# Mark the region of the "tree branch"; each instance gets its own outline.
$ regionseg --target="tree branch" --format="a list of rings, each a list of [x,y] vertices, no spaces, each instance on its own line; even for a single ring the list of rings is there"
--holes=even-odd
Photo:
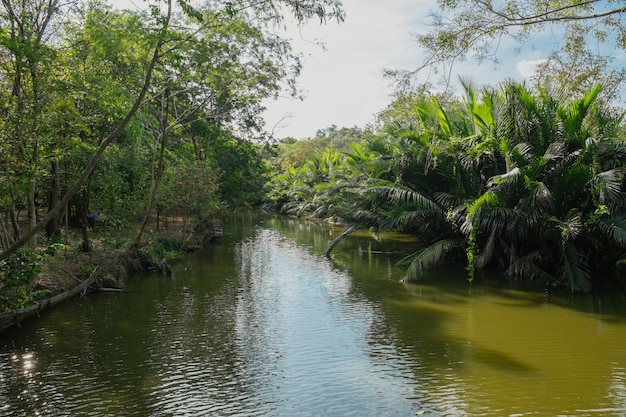
[[[141,105],[148,90],[151,83],[153,73],[157,63],[161,57],[160,52],[164,42],[172,12],[170,10],[167,17],[155,46],[154,52],[148,67],[142,88],[132,107],[122,121],[102,142],[88,163],[80,177],[72,186],[54,208],[53,208],[33,227],[20,239],[0,254],[0,262],[14,253],[28,242],[30,238],[43,229],[53,218],[57,216],[75,194],[79,192],[82,187],[91,175],[102,155],[109,145],[122,133]],[[171,10],[171,0],[168,2]]]
[[[619,8],[610,10],[600,13],[581,15],[559,15],[560,13],[596,3],[600,0],[593,0],[565,6],[530,16],[526,16],[514,17],[497,10],[487,2],[482,0],[478,0],[477,3],[482,5],[487,11],[500,17],[509,23],[503,25],[503,27],[521,26],[552,22],[574,21],[591,20],[605,17],[626,12],[626,6]]]

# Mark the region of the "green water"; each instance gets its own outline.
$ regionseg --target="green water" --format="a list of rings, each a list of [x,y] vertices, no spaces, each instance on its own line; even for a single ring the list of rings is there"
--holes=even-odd
[[[171,278],[147,274],[130,278],[126,292],[95,295],[69,302],[0,335],[0,416],[418,416],[626,416],[626,303],[618,294],[575,296],[542,291],[531,292],[477,282],[470,286],[463,279],[463,268],[446,265],[417,286],[399,283],[403,270],[395,264],[412,246],[401,238],[380,242],[358,235],[336,246],[332,261],[322,256],[328,242],[338,233],[315,224],[278,217],[243,215],[226,220],[223,238],[176,265]]]

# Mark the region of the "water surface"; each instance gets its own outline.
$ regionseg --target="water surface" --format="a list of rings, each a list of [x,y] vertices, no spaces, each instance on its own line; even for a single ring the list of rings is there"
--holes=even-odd
[[[416,286],[399,283],[403,270],[395,264],[412,246],[402,239],[380,242],[359,235],[336,246],[332,261],[321,255],[336,232],[314,224],[277,217],[238,216],[224,224],[225,237],[176,265],[172,279],[148,274],[132,278],[125,293],[96,295],[74,300],[0,335],[0,416],[460,416],[618,416],[626,414],[626,303],[618,296],[562,296],[546,291],[530,292],[478,282],[470,286],[463,279],[463,268],[451,265],[441,269]]]

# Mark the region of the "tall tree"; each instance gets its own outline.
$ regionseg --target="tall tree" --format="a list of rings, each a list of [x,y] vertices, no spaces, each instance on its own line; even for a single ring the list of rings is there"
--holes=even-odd
[[[5,29],[0,34],[0,46],[2,50],[2,67],[3,75],[9,84],[5,101],[5,116],[7,120],[4,131],[3,139],[9,146],[17,157],[14,174],[21,179],[28,210],[29,227],[33,228],[37,221],[37,203],[36,199],[39,173],[41,169],[42,149],[46,146],[45,139],[47,135],[44,113],[46,96],[45,85],[50,78],[49,69],[52,58],[52,50],[48,44],[53,28],[54,20],[60,11],[60,6],[58,0],[37,0],[21,2],[9,0],[3,0],[0,9],[0,19]],[[35,234],[31,243],[36,244]]]
[[[209,2],[201,9],[194,8],[185,0],[172,0],[149,5],[149,13],[144,18],[145,22],[144,31],[150,41],[150,47],[143,50],[144,54],[139,61],[144,66],[141,81],[129,83],[128,88],[132,93],[133,99],[125,104],[125,109],[116,119],[120,121],[99,139],[94,150],[82,171],[67,188],[64,195],[52,209],[36,224],[32,224],[29,230],[16,242],[0,254],[0,261],[13,253],[47,225],[67,204],[81,189],[90,177],[107,148],[122,134],[144,102],[150,95],[154,72],[160,62],[164,62],[164,58],[174,59],[187,40],[192,39],[199,29],[215,27],[215,21],[227,24],[227,20],[235,16],[247,22],[253,22],[260,31],[266,30],[284,19],[288,12],[301,21],[317,18],[323,21],[327,19],[343,20],[343,12],[341,2],[337,0],[319,0],[303,2],[299,0],[281,0],[257,2],[240,1],[232,2]],[[188,20],[181,20],[177,22],[181,28],[187,28],[185,35],[176,39],[172,26],[175,6]],[[40,147],[34,147],[35,157]],[[35,13],[26,14],[30,16]]]
[[[547,2],[542,0],[526,0],[504,1],[478,0],[462,1],[437,0],[439,10],[431,15],[433,30],[417,35],[417,41],[427,52],[426,58],[417,71],[427,67],[448,70],[456,62],[470,57],[479,61],[487,61],[498,62],[498,48],[503,40],[508,39],[523,44],[543,31],[553,31],[560,34],[563,41],[559,48],[572,47],[583,49],[592,36],[599,43],[607,45],[609,49],[624,48],[626,36],[626,26],[623,22],[626,9],[622,1],[579,0],[560,0]]]

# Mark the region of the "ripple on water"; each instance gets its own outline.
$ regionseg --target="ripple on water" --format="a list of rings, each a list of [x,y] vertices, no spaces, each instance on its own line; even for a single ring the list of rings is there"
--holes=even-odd
[[[74,329],[54,336],[55,342],[67,345],[65,358],[52,355],[39,361],[32,371],[35,378],[41,377],[42,385],[34,390],[40,397],[45,395],[51,415],[110,416],[290,416],[411,416],[421,409],[419,396],[412,381],[415,365],[409,355],[395,347],[389,338],[382,337],[376,329],[384,320],[380,307],[355,291],[350,275],[332,267],[328,259],[313,254],[307,249],[271,230],[260,229],[255,237],[237,244],[235,249],[236,269],[220,283],[220,288],[195,291],[207,278],[178,276],[140,299],[134,307],[151,311],[144,322],[133,322],[132,309],[126,315],[115,312],[123,307],[113,303],[105,312],[107,329],[93,316]],[[3,360],[0,370],[3,380],[7,379],[6,367],[18,367]],[[0,402],[7,392],[0,387]]]

